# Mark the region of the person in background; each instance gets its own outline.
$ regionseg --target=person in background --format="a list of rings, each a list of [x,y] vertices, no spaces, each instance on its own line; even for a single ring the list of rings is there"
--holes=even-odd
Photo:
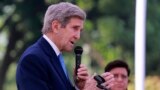
[[[45,14],[44,19],[42,31],[42,36],[32,45],[25,50],[20,58],[20,59],[17,66],[16,75],[16,82],[18,90],[74,90],[77,88],[81,90],[82,90],[87,87],[85,82],[92,78],[90,78],[87,69],[84,65],[81,64],[79,69],[78,70],[77,76],[78,78],[75,83],[75,86],[73,86],[69,79],[67,71],[64,63],[63,52],[71,52],[73,49],[76,42],[80,39],[80,35],[83,30],[83,25],[86,18],[86,13],[81,9],[77,6],[67,2],[59,2],[61,3],[54,4],[49,6]],[[103,75],[103,77],[107,79],[108,76]],[[91,83],[94,81],[89,81]],[[111,83],[106,83],[109,84]]]
[[[128,79],[130,75],[130,69],[127,63],[122,60],[115,60],[107,64],[107,66],[106,66],[104,71],[107,72],[109,72],[113,74],[114,76],[115,82],[113,88],[112,86],[110,90],[127,90],[128,82],[129,84],[129,79]]]

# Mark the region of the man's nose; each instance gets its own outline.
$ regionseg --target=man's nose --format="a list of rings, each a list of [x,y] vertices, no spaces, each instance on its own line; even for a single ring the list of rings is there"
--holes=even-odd
[[[81,33],[79,32],[78,31],[75,35],[75,37],[77,40],[81,38],[80,37]]]

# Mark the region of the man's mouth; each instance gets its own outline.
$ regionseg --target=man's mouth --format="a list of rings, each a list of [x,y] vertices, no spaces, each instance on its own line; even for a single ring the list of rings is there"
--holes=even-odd
[[[74,45],[74,42],[72,40],[71,43],[72,44]]]

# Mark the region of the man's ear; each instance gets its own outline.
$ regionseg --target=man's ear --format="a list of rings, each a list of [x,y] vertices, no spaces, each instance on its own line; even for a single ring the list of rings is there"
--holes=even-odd
[[[58,33],[59,31],[60,25],[61,25],[59,21],[55,20],[53,22],[52,20],[51,28],[52,26],[52,30],[54,33]]]

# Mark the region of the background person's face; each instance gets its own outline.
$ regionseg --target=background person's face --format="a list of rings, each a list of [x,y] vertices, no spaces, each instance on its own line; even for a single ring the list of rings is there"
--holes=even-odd
[[[74,18],[71,18],[69,22],[65,27],[61,27],[60,30],[61,28],[60,33],[61,34],[60,37],[61,35],[60,40],[61,38],[60,43],[60,47],[59,45],[60,51],[71,51],[74,47],[74,43],[75,45],[76,41],[80,39],[80,34],[83,28],[83,25],[84,21],[77,17],[72,17]]]
[[[126,69],[121,67],[116,67],[118,68],[115,68],[110,71],[114,76],[115,80],[115,85],[110,89],[113,90],[127,90],[128,83],[128,79],[127,70]]]

